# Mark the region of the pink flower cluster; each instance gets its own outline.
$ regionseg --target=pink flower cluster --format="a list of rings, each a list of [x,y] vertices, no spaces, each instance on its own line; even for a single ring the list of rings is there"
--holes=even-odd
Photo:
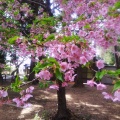
[[[73,82],[76,75],[77,74],[73,75],[74,74],[74,70],[70,70],[68,71],[64,74],[64,78],[66,82]]]
[[[68,68],[69,67],[67,62],[62,62],[61,64],[60,62],[61,71],[65,72]]]
[[[99,69],[104,68],[104,61],[102,60],[98,60],[96,63],[96,65],[98,68]]]
[[[119,101],[120,103],[120,89],[116,90],[114,93],[114,95],[113,95],[106,92],[102,92],[102,94],[103,94],[105,99],[110,99],[114,102]]]
[[[120,89],[116,90],[114,93],[114,95],[113,95],[106,92],[102,92],[103,95],[105,99],[111,99],[113,102],[120,101]],[[98,84],[93,80],[88,80],[87,83],[83,83],[91,87],[93,87],[95,85],[97,88],[97,90],[103,90],[107,88],[106,85],[100,83]]]
[[[69,42],[65,44],[64,44],[61,42],[52,41],[45,43],[46,48],[47,46],[47,51],[49,51],[49,53],[48,53],[50,57],[54,57],[55,58],[59,61],[63,61],[61,60],[65,59],[69,62],[67,62],[69,64],[72,62],[79,64],[81,64],[85,65],[88,61],[92,60],[95,55],[95,51],[94,48],[91,47],[86,43],[87,48],[86,49],[82,49],[78,46],[82,46],[82,43],[79,43],[78,45],[73,42],[74,43],[70,42]],[[59,63],[61,64],[61,69],[62,71],[66,71],[68,69],[68,65],[66,63],[66,62]]]
[[[48,70],[41,70],[37,75],[36,73],[36,77],[42,79],[47,80],[51,80],[49,79],[53,76],[52,75]]]
[[[17,104],[17,107],[21,107],[21,106],[25,108],[26,107],[28,107],[32,105],[29,103],[27,103],[28,99],[34,96],[30,94],[33,92],[34,88],[35,87],[31,86],[30,87],[25,90],[27,91],[24,91],[24,90],[20,92],[21,96],[20,98],[13,98],[15,99],[11,100]]]
[[[8,95],[7,91],[1,90],[0,91],[0,98],[7,97]]]
[[[59,86],[56,84],[51,85],[49,87],[50,89],[54,89],[59,90]],[[63,82],[62,85],[62,87],[64,87],[68,86],[68,83],[67,82]]]
[[[59,86],[56,84],[51,85],[49,87],[50,89],[54,89],[59,90]]]
[[[20,44],[22,41],[21,37],[20,39],[19,37],[16,41],[17,44]]]
[[[101,83],[97,84],[94,80],[87,80],[87,83],[83,83],[91,87],[96,86],[97,88],[97,90],[102,90],[107,88],[106,85],[105,85]]]

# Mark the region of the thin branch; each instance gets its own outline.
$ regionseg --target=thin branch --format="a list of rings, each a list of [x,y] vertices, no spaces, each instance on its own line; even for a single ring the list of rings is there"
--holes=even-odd
[[[15,75],[14,74],[18,69],[20,65],[24,62],[24,58],[20,63],[20,64],[17,65],[15,70],[11,73],[11,75]]]
[[[32,83],[32,82],[37,80],[37,78],[36,78],[31,81],[24,83],[21,85],[19,86],[22,87],[28,84]]]
[[[32,3],[38,4],[39,5],[44,8],[46,8],[45,5],[42,4],[35,1],[30,0],[26,0]]]

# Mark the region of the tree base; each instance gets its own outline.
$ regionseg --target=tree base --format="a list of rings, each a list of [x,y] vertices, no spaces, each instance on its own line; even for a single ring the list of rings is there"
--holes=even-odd
[[[71,111],[68,109],[67,109],[65,114],[65,112],[59,113],[61,112],[57,112],[57,114],[55,115],[56,116],[51,119],[53,120],[70,120],[71,116]]]

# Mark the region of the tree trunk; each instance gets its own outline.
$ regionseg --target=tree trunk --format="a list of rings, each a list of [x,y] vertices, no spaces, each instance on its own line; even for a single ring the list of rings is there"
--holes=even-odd
[[[119,61],[120,63],[119,56],[117,54],[117,53],[115,53],[115,57],[116,67],[118,69],[120,69],[120,66]],[[119,51],[118,50],[117,46],[114,47],[115,51],[115,52]]]
[[[58,82],[59,86],[59,90],[57,91],[58,105],[58,110],[56,116],[55,114],[55,118],[52,119],[55,120],[69,120],[71,116],[70,112],[67,108],[66,103],[66,98],[65,93],[66,95],[65,91],[65,87],[62,87],[62,82],[60,81]]]
[[[29,81],[33,81],[31,80],[35,79],[35,72],[33,70],[34,66],[35,68],[35,63],[32,59],[31,57],[30,71],[30,73],[28,79]],[[32,84],[37,84],[38,83],[37,79],[35,82],[34,80]]]
[[[1,72],[0,73],[0,81],[3,85],[3,78]]]
[[[75,71],[76,75],[77,74],[74,81],[75,81],[75,85],[74,83],[73,87],[84,87],[84,83],[83,85],[84,81],[84,78],[83,80],[82,73],[83,72],[82,69],[83,69],[80,65]]]

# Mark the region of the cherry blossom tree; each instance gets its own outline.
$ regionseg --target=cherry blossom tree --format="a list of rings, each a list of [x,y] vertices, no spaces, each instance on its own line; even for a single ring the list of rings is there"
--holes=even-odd
[[[31,55],[33,59],[36,64],[33,70],[36,74],[35,78],[39,80],[39,87],[48,87],[51,89],[57,89],[58,105],[58,110],[55,116],[55,120],[68,120],[70,116],[69,110],[67,109],[65,93],[65,88],[69,82],[73,82],[76,75],[74,70],[80,66],[90,68],[92,60],[96,55],[96,46],[100,46],[105,50],[112,46],[116,46],[118,43],[118,39],[120,35],[120,16],[119,12],[120,6],[120,2],[117,0],[53,0],[50,4],[49,0],[44,1],[35,0],[37,1],[25,0],[26,1],[18,0],[11,0],[5,1],[1,0],[0,3],[1,26],[2,31],[0,35],[1,41],[5,41],[6,46],[9,51],[11,45],[17,48],[17,52],[19,56],[23,56]],[[21,97],[13,99],[13,102],[17,103],[17,106],[30,106],[25,104],[28,99],[32,97],[31,93],[32,87],[29,88],[25,91],[21,91],[21,89],[17,89],[23,84],[19,82],[17,78],[15,84],[12,84],[12,89],[20,91]],[[107,87],[101,83],[97,84],[94,78],[100,80],[106,74],[117,76],[120,74],[120,70],[112,71],[103,70],[96,73],[92,80],[88,80],[86,84],[91,87],[96,86],[98,90],[103,90]],[[114,101],[120,101],[120,81],[117,81],[114,87],[114,96],[108,94],[110,93],[103,92],[105,99],[110,99]],[[104,60],[100,60],[95,63],[97,67],[101,70],[104,66]],[[5,90],[1,92],[1,97],[6,97],[7,95]],[[40,6],[36,6],[35,2],[36,3]],[[50,7],[45,7],[46,4]],[[37,15],[35,10],[37,9]],[[35,81],[35,79],[32,80]]]

